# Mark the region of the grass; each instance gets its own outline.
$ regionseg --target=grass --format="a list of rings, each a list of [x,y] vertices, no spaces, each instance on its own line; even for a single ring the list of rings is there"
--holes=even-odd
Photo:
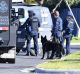
[[[76,53],[71,54],[67,56],[62,59],[50,60],[48,62],[41,64],[37,66],[38,68],[51,69],[80,69],[80,52],[76,52]]]
[[[78,37],[73,37],[71,41],[71,43],[80,43],[80,38]]]

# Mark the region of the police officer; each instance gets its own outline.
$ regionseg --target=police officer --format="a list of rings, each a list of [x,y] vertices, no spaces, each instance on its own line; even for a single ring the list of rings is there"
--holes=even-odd
[[[52,30],[52,36],[55,41],[57,40],[58,42],[62,44],[62,32],[63,26],[63,22],[60,16],[59,11],[54,11],[52,14],[53,25]],[[56,57],[62,56],[59,54],[59,51],[56,52]],[[52,58],[54,54],[53,55],[53,51],[50,58]]]
[[[36,17],[34,12],[32,11],[28,11],[29,15],[29,17],[24,24],[24,27],[26,27],[27,36],[26,34],[27,42],[27,49],[26,47],[27,51],[27,54],[25,55],[29,56],[30,52],[30,46],[31,40],[33,37],[34,43],[34,47],[36,56],[37,56],[39,47],[38,46],[38,27],[40,27],[40,23],[38,18]]]
[[[65,39],[66,39],[66,54],[67,56],[70,52],[70,42],[72,38],[72,33],[74,29],[74,20],[71,12],[69,11],[68,10],[68,14],[65,21],[64,20],[63,29],[63,44]]]
[[[62,26],[63,22],[59,15],[60,15],[59,12],[60,11],[54,11],[54,13],[52,15],[53,24],[52,31],[52,36],[57,38],[57,40],[58,38],[61,44],[62,41],[62,34],[63,24]]]

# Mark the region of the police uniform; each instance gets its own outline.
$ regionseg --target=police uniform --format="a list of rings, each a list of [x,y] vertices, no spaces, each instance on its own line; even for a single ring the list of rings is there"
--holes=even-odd
[[[62,19],[59,17],[52,17],[53,21],[53,25],[52,32],[52,36],[57,38],[57,40],[58,38],[61,43],[62,40],[62,28],[63,30],[62,26],[63,28],[62,23]]]
[[[27,54],[25,55],[29,55],[30,51],[29,53],[30,49],[30,45],[32,37],[33,38],[34,42],[34,47],[36,56],[37,56],[39,47],[38,46],[38,27],[40,27],[40,23],[38,18],[35,16],[34,15],[33,11],[29,11],[29,14],[31,14],[31,17],[28,18],[24,24],[25,27],[26,25],[26,29],[27,35],[26,33],[27,43],[27,49],[26,47],[27,51]]]
[[[58,40],[58,42],[62,44],[62,32],[63,26],[63,22],[59,15],[59,12],[57,11],[56,10],[53,17],[52,15],[53,25],[52,30],[52,34],[53,38],[55,41]],[[56,58],[57,57],[61,56],[57,50],[56,54]],[[54,55],[52,51],[52,54],[50,58],[52,58],[53,54]]]
[[[70,42],[72,38],[72,34],[74,27],[74,20],[72,14],[71,15],[70,11],[68,11],[68,14],[66,19],[63,25],[63,44],[65,39],[66,39],[66,55],[70,53]]]

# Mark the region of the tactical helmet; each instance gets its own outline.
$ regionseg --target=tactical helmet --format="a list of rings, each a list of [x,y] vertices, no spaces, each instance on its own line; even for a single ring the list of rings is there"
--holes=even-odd
[[[73,17],[72,13],[69,11],[68,10],[68,15],[66,16],[70,16]]]
[[[33,16],[34,14],[34,12],[30,10],[28,12],[29,16]]]

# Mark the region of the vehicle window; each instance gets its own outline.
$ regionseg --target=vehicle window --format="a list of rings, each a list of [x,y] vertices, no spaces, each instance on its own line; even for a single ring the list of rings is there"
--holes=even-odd
[[[24,18],[24,9],[23,8],[19,8],[18,10],[18,14],[19,18]]]
[[[13,22],[17,19],[15,18],[16,16],[15,8],[12,8],[11,11],[11,22]]]

